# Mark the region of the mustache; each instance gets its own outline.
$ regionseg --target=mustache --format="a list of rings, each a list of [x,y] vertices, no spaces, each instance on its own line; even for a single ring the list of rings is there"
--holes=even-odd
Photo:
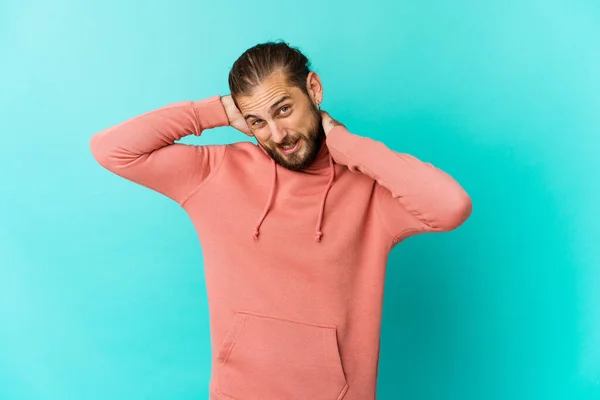
[[[293,144],[299,139],[298,137],[294,138],[287,138],[286,136],[286,139],[277,145],[280,146],[288,146]]]

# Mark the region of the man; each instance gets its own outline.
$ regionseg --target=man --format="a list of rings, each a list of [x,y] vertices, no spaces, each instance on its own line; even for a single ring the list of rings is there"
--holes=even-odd
[[[113,173],[166,195],[181,205],[193,222],[203,249],[210,316],[212,355],[210,399],[215,400],[362,400],[375,399],[385,267],[389,252],[400,241],[420,233],[449,231],[461,225],[471,214],[471,199],[450,175],[410,155],[392,151],[380,142],[352,133],[319,108],[323,97],[322,83],[303,54],[284,43],[268,42],[247,50],[234,64],[229,76],[230,95],[171,104],[136,117],[92,136],[91,151],[98,162]],[[258,146],[247,141],[223,145],[187,145],[174,142],[189,134],[201,135],[205,129],[229,125],[256,139]]]

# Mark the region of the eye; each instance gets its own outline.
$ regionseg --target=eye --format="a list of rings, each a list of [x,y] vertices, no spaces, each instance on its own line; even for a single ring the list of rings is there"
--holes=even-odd
[[[285,110],[289,110],[291,108],[287,105],[283,106],[281,109],[280,107],[280,112],[284,111],[282,112],[285,113]]]
[[[263,121],[261,120],[256,120],[252,122],[252,125],[256,126],[258,122],[259,123]]]

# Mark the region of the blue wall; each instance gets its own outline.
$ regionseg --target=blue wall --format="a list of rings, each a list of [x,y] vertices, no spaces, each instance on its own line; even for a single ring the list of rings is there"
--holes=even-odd
[[[413,237],[392,251],[386,284],[378,399],[462,400],[599,399],[600,395],[600,255],[599,238],[600,170],[600,2],[593,0],[413,1],[329,2],[229,1],[3,1],[0,6],[0,327],[0,399],[202,399],[208,391],[210,359],[207,304],[201,252],[191,223],[177,203],[112,175],[95,163],[89,151],[89,138],[95,132],[166,103],[228,93],[227,74],[235,58],[257,42],[281,38],[307,53],[324,82],[324,108],[358,134],[381,140],[395,150],[411,153],[451,173],[472,196],[474,207],[470,221],[454,232]],[[185,141],[206,144],[247,140],[228,126]]]

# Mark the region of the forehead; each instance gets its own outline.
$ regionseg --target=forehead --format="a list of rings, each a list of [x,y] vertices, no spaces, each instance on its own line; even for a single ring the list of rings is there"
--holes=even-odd
[[[289,84],[286,78],[283,74],[277,73],[266,79],[257,86],[250,95],[244,96],[240,96],[237,100],[240,110],[244,114],[268,113],[271,106],[283,97],[289,97],[292,101],[298,96],[299,89]]]

